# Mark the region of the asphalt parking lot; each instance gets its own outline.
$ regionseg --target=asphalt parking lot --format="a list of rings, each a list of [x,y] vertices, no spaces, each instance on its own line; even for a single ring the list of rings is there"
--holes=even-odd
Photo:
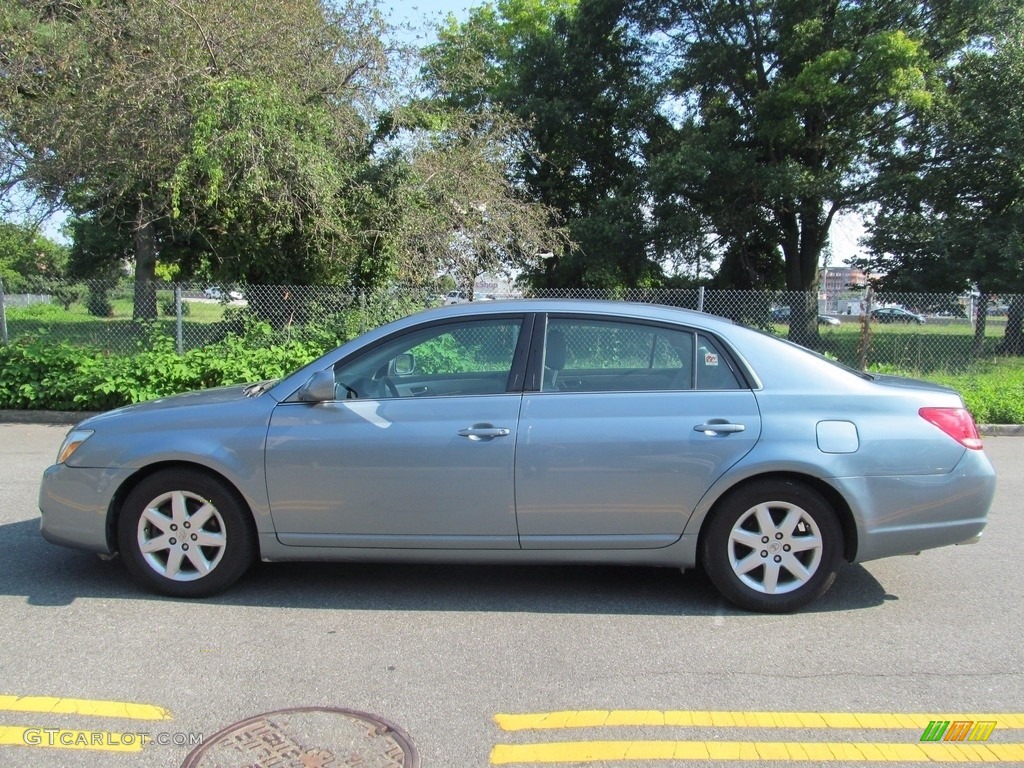
[[[728,766],[987,761],[1024,764],[1024,579],[1020,542],[1024,541],[1024,438],[990,437],[984,443],[999,475],[997,497],[983,543],[846,567],[826,598],[796,616],[760,616],[736,611],[723,603],[702,575],[654,569],[260,564],[230,592],[206,601],[152,597],[132,583],[121,564],[49,545],[39,537],[36,498],[41,471],[52,461],[66,427],[0,423],[0,766],[29,766],[388,765],[415,764],[437,768],[497,765]],[[921,742],[931,722],[991,729],[986,741]],[[309,748],[317,734],[333,741],[334,756]],[[195,750],[238,722],[219,745],[197,756]],[[355,712],[380,718],[367,724]]]

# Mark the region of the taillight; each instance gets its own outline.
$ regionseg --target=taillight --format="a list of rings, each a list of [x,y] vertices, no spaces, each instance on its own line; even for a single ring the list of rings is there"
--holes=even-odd
[[[952,408],[927,407],[919,409],[920,416],[940,429],[965,447],[974,450],[981,450],[983,446],[973,418],[965,408]]]

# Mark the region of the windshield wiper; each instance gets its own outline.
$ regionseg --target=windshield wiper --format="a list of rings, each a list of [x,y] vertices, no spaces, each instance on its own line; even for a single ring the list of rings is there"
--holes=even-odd
[[[265,392],[275,385],[280,379],[271,379],[249,385],[243,391],[246,397],[257,397]]]

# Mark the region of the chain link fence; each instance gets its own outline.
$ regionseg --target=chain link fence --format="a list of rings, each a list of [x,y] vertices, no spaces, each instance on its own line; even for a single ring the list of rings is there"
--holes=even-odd
[[[169,338],[179,352],[216,343],[231,334],[243,335],[253,323],[272,329],[269,339],[311,339],[328,348],[389,321],[432,306],[470,300],[460,292],[443,295],[407,286],[396,286],[369,294],[331,286],[239,286],[186,283],[144,283],[97,281],[37,281],[14,293],[5,293],[0,284],[0,329],[3,343],[29,340],[89,346],[108,353],[129,354],[152,343],[153,334]],[[882,294],[868,290],[825,297],[819,294],[776,291],[724,291],[697,289],[531,290],[518,295],[536,298],[597,299],[665,304],[710,313],[798,341],[857,368],[886,367],[907,371],[961,370],[979,359],[1000,354],[1005,348],[1011,307],[1017,306],[1014,295],[982,298],[971,294]],[[476,300],[511,298],[516,296],[491,294]]]
[[[48,281],[22,293],[5,293],[0,284],[0,320],[4,342],[33,339],[95,347],[109,353],[128,354],[152,342],[154,334],[172,339],[179,353],[216,343],[233,334],[240,335],[257,322],[269,327],[274,333],[262,335],[268,340],[292,338],[322,340],[327,348],[370,329],[438,302],[426,291],[400,286],[370,294],[329,286],[232,286],[190,283],[146,283],[99,281]]]
[[[976,294],[881,293],[868,289],[829,296],[813,292],[711,290],[707,289],[535,290],[528,295],[540,298],[599,299],[663,304],[710,313],[793,340],[827,354],[851,366],[862,369],[870,367],[918,372],[963,370],[977,360],[992,357],[1019,346],[1019,341],[1006,342],[1011,307],[1018,305],[1016,296],[1004,295],[984,299]],[[1018,317],[1015,338],[1021,336],[1020,321]]]

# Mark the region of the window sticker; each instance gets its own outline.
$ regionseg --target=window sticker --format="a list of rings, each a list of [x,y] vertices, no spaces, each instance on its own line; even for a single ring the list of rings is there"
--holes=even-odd
[[[704,364],[707,366],[717,366],[719,363],[719,359],[717,354],[709,352],[704,354]]]

